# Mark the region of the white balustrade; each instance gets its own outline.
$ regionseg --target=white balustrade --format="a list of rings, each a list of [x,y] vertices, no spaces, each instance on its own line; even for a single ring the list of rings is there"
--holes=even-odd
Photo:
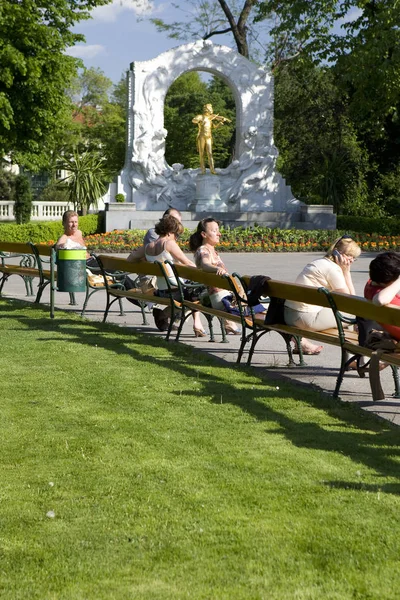
[[[73,210],[73,204],[64,202],[52,202],[34,201],[32,204],[31,221],[60,221],[64,212],[68,210]],[[13,212],[14,202],[12,201],[0,201],[0,221],[14,221],[14,216]]]

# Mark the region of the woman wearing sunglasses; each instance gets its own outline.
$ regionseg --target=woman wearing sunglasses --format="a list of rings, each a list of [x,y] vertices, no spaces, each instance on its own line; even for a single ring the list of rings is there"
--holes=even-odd
[[[355,295],[355,291],[350,270],[352,264],[360,254],[361,250],[357,243],[349,235],[343,235],[333,244],[323,258],[319,258],[306,265],[296,279],[296,283],[319,288],[324,287],[331,291]],[[320,331],[331,328],[336,327],[336,322],[331,308],[320,307],[301,302],[287,301],[285,303],[285,320],[287,324],[314,331]],[[319,354],[323,347],[315,345],[303,337],[302,348],[304,354]]]

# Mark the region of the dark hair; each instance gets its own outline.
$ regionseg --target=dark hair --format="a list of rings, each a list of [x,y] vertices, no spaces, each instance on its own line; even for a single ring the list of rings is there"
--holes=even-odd
[[[163,217],[167,216],[171,214],[171,212],[175,212],[179,214],[181,217],[181,213],[178,209],[171,207],[167,208],[163,214]]]
[[[167,234],[172,233],[177,236],[181,235],[184,229],[181,223],[174,217],[169,215],[163,217],[155,227],[155,232],[160,236],[169,235]]]
[[[370,278],[373,282],[386,285],[396,280],[400,275],[400,253],[392,251],[380,253],[375,259],[370,262],[369,271]]]
[[[208,217],[201,220],[198,224],[196,231],[190,236],[189,241],[189,248],[192,252],[196,252],[198,248],[202,245],[204,239],[201,233],[206,231],[206,224],[214,222],[220,225],[220,222],[212,217]]]

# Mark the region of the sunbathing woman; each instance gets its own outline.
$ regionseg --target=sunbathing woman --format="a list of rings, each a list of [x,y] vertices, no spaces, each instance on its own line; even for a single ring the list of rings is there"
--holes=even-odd
[[[56,249],[62,249],[67,245],[71,248],[75,248],[86,247],[81,230],[78,227],[78,214],[74,211],[65,211],[63,215],[62,220],[64,231],[63,235],[56,241]],[[95,258],[91,257],[87,251],[86,256],[86,264],[88,268],[93,267],[98,267],[99,266]]]

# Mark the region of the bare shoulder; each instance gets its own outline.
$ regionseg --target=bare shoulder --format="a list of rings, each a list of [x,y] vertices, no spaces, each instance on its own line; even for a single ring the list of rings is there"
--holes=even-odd
[[[67,236],[68,235],[64,234],[57,240],[56,245],[56,247],[60,247],[64,246],[67,240]]]

